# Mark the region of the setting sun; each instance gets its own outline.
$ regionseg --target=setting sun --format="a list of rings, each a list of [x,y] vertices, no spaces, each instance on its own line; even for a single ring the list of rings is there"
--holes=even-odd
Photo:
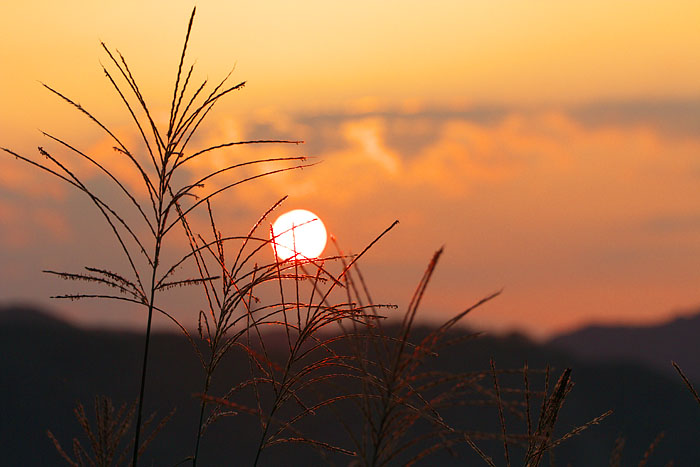
[[[302,258],[316,258],[320,256],[325,247],[327,239],[327,233],[323,222],[312,212],[300,209],[296,209],[281,215],[272,225],[273,249],[277,258],[282,261],[292,258],[298,255]]]

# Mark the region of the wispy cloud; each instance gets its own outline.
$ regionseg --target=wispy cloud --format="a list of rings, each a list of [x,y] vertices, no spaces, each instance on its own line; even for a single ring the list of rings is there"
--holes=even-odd
[[[667,131],[652,118],[633,120],[626,111],[597,123],[573,110],[438,109],[414,111],[374,108],[369,111],[353,108],[334,114],[298,115],[265,109],[247,120],[224,119],[213,122],[193,144],[201,148],[219,142],[261,138],[305,139],[308,143],[300,147],[281,145],[240,146],[213,152],[188,165],[193,176],[248,159],[306,154],[318,165],[308,169],[283,173],[242,186],[214,202],[221,229],[232,232],[243,230],[277,199],[289,193],[288,208],[305,207],[319,214],[344,247],[357,250],[396,218],[403,226],[364,261],[375,288],[391,302],[405,299],[431,250],[446,243],[448,253],[425,305],[434,314],[452,313],[482,294],[505,286],[506,294],[475,319],[481,325],[549,333],[589,321],[625,321],[648,320],[700,302],[696,284],[700,277],[693,259],[700,255],[700,247],[686,231],[696,232],[700,181],[700,135]],[[62,215],[73,217],[71,204],[62,206],[58,195],[53,211],[32,212],[33,197],[45,195],[54,185],[39,185],[37,173],[14,169],[5,173],[2,216],[25,229],[48,229],[58,239],[70,234]],[[87,146],[89,151],[108,159],[115,173],[127,179],[129,188],[140,187],[139,175],[122,163],[107,141]],[[208,184],[201,192],[209,192],[231,179],[254,175],[279,164],[246,167]],[[2,242],[15,248],[42,249],[18,230],[6,229]],[[98,179],[98,171],[83,167],[90,182]],[[31,222],[18,217],[28,209]],[[8,167],[17,161],[2,160]]]

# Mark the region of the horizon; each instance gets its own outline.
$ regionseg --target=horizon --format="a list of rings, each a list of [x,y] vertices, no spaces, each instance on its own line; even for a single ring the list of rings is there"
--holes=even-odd
[[[515,337],[522,337],[537,345],[548,345],[555,340],[577,334],[582,331],[595,330],[643,330],[663,327],[676,323],[696,320],[700,320],[700,308],[689,312],[676,314],[656,322],[642,323],[608,323],[602,324],[590,323],[583,326],[547,336],[545,338],[529,335],[516,330],[503,330],[492,332],[482,329],[475,329],[467,322],[461,321],[453,328],[455,332],[477,332],[482,336],[500,339]],[[6,319],[9,315],[8,321],[0,323],[13,322],[17,314],[7,312],[29,311],[33,317],[41,319],[46,318],[84,332],[107,332],[126,333],[140,335],[143,330],[138,326],[134,326],[128,322],[113,324],[106,324],[102,322],[87,322],[79,317],[72,317],[55,309],[45,307],[27,302],[10,302],[8,303],[0,303],[0,311]],[[166,324],[154,325],[154,332],[164,334],[177,336],[181,335],[181,331]],[[416,329],[423,327],[430,328],[437,324],[423,320]],[[197,333],[196,326],[187,330],[194,337]],[[388,323],[393,326],[399,326],[399,322],[395,320]],[[280,330],[270,329],[270,334],[280,333]],[[331,331],[332,335],[337,331]]]
[[[192,170],[196,174],[220,167],[226,157],[307,155],[323,163],[302,172],[264,179],[232,192],[214,205],[225,232],[246,231],[263,211],[287,193],[284,209],[304,208],[317,213],[345,250],[360,251],[397,218],[401,224],[359,264],[380,301],[405,306],[433,252],[445,244],[445,254],[428,289],[422,317],[425,322],[443,321],[498,289],[504,294],[466,318],[464,325],[500,334],[518,331],[538,340],[590,325],[660,323],[699,310],[700,208],[700,65],[688,51],[700,48],[700,33],[695,24],[700,6],[690,1],[612,5],[597,1],[535,7],[520,0],[497,6],[444,1],[427,11],[417,2],[358,3],[349,8],[310,1],[300,5],[211,2],[198,7],[187,59],[197,62],[196,78],[220,79],[235,64],[234,79],[249,83],[220,107],[198,137],[197,146],[237,139],[272,138],[305,140],[299,147],[246,148],[216,155]],[[36,84],[44,81],[102,117],[128,140],[136,134],[98,64],[107,64],[98,41],[121,50],[158,111],[157,120],[165,120],[191,2],[123,2],[118,5],[83,5],[76,0],[53,6],[30,2],[9,6],[0,21],[9,38],[0,55],[1,146],[34,157],[36,146],[49,144],[35,128],[39,127],[97,155],[112,155],[111,147],[90,122]],[[109,250],[108,231],[84,196],[9,156],[0,158],[0,304],[28,300],[82,325],[142,329],[145,314],[126,305],[51,302],[48,296],[81,288],[41,274],[42,269],[76,271],[85,265],[123,266]],[[196,322],[187,305],[175,313],[187,325]],[[122,175],[137,189],[135,175],[126,171]]]

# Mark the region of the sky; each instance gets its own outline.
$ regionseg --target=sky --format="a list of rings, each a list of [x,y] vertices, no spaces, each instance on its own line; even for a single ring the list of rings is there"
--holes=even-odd
[[[700,304],[700,29],[700,6],[695,1],[444,2],[207,1],[199,2],[187,58],[196,61],[194,80],[218,79],[234,68],[232,79],[248,83],[214,111],[194,141],[201,147],[227,141],[256,138],[305,140],[305,145],[247,147],[219,152],[191,167],[193,174],[219,168],[229,159],[306,155],[316,166],[255,181],[218,199],[215,208],[223,226],[232,232],[244,231],[281,196],[289,195],[284,209],[303,208],[316,212],[345,249],[358,252],[396,219],[401,223],[361,261],[377,300],[406,305],[434,250],[446,248],[423,304],[421,319],[439,323],[492,292],[503,289],[502,295],[467,318],[468,325],[493,332],[519,331],[539,339],[590,324],[647,324],[694,312]],[[54,2],[31,0],[0,5],[0,104],[0,146],[34,157],[37,146],[51,146],[38,130],[55,134],[96,156],[115,159],[108,140],[86,119],[40,86],[42,81],[78,101],[128,140],[137,134],[99,65],[109,65],[100,40],[124,54],[158,120],[166,122],[181,48],[192,1]],[[72,290],[75,285],[41,274],[42,269],[69,270],[118,260],[109,232],[85,197],[5,154],[0,163],[0,303],[28,302],[48,306],[68,319],[88,325],[143,326],[144,313],[109,304],[52,302],[48,296]],[[138,190],[138,178],[117,163],[112,168]],[[99,175],[68,158],[96,184]],[[184,322],[195,322],[188,310],[175,311]]]

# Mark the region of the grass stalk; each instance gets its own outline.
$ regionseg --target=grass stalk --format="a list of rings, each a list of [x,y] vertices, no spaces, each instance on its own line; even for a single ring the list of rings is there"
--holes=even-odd
[[[132,462],[132,467],[137,467],[139,451],[139,446],[144,398],[146,382],[150,340],[156,288],[156,278],[160,249],[160,238],[157,238],[151,280],[151,291],[149,303],[142,366],[141,378],[138,403],[137,408],[137,416],[135,428],[135,438]]]
[[[66,299],[105,298],[136,303],[146,308],[147,316],[137,409],[132,466],[136,467],[142,447],[143,416],[154,311],[158,311],[173,321],[200,353],[188,332],[171,314],[155,306],[158,292],[171,287],[206,283],[216,278],[202,273],[199,279],[165,281],[186,260],[201,260],[201,253],[196,251],[172,265],[165,264],[166,275],[159,277],[163,246],[171,244],[169,232],[177,225],[182,225],[191,243],[194,236],[189,228],[187,215],[213,197],[249,181],[309,165],[300,163],[305,157],[277,157],[252,160],[211,171],[197,181],[175,186],[175,174],[183,163],[197,157],[204,157],[215,151],[229,150],[240,145],[271,143],[298,144],[302,142],[274,139],[226,142],[186,153],[186,148],[194,133],[217,102],[224,96],[243,87],[244,83],[224,88],[228,75],[207,95],[202,93],[207,83],[206,79],[193,93],[187,92],[194,66],[184,75],[183,68],[196,10],[193,8],[179,60],[167,131],[162,131],[152,118],[152,114],[125,59],[119,52],[113,53],[105,44],[101,44],[117,71],[113,73],[103,67],[106,76],[134,122],[152,163],[152,168],[140,161],[118,136],[84,107],[49,86],[44,87],[84,115],[104,132],[115,145],[116,153],[142,177],[147,198],[139,199],[127,188],[128,184],[96,157],[47,133],[43,134],[75,156],[81,157],[97,168],[128,201],[126,206],[110,205],[104,196],[89,186],[63,162],[40,147],[38,152],[50,162],[39,162],[2,147],[4,152],[57,177],[86,194],[105,218],[116,238],[130,269],[129,274],[115,273],[105,267],[87,268],[88,274],[46,271],[66,280],[82,280],[117,289],[120,294],[88,293],[67,294],[57,297]],[[210,179],[227,175],[246,166],[271,162],[292,164],[291,166],[267,170],[251,176],[241,175],[233,182],[225,181],[223,187],[203,195],[199,192]],[[227,319],[222,316],[218,323],[210,363],[206,369],[205,394],[209,390],[212,374],[222,354],[219,344],[230,347],[229,342],[223,342],[232,308]],[[137,234],[142,228],[126,220],[134,216],[125,214],[126,208],[135,211],[137,220],[142,218],[155,245],[151,255],[144,247],[144,242]],[[202,401],[195,452],[199,452],[206,401]],[[151,277],[150,290],[144,287],[142,277],[147,275],[143,269],[149,270]],[[119,77],[126,82],[126,88],[114,78]],[[254,280],[270,280],[269,275]],[[242,299],[234,299],[233,309]]]

